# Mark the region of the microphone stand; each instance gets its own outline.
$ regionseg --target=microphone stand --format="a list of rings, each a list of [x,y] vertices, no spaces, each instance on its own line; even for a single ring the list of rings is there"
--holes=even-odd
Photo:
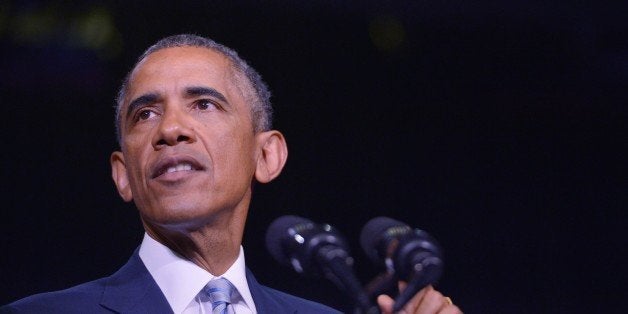
[[[346,251],[335,246],[323,246],[318,251],[317,258],[323,260],[319,265],[326,265],[323,270],[326,277],[347,293],[352,300],[354,305],[354,314],[380,314],[379,309],[370,302],[368,296],[359,282],[351,266],[353,263],[353,259],[347,255]]]

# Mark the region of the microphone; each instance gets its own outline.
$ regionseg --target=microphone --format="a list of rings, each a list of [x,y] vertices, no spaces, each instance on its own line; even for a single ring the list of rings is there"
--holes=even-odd
[[[302,274],[321,275],[330,280],[351,297],[358,313],[378,313],[377,309],[372,306],[353,270],[353,259],[349,253],[347,242],[336,229],[328,224],[317,224],[307,219],[297,216],[288,215],[277,218],[269,227],[266,234],[266,247],[275,260],[284,265],[290,265],[297,272]]]
[[[411,228],[402,222],[386,217],[377,217],[372,219],[363,227],[360,237],[360,243],[367,256],[375,263],[385,265],[388,273],[399,279],[406,281],[408,285],[395,301],[393,311],[397,312],[422,288],[437,281],[442,273],[443,269],[443,260],[441,250],[436,240],[423,230]]]

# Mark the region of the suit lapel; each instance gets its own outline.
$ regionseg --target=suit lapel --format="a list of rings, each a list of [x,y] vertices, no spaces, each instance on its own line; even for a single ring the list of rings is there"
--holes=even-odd
[[[173,313],[165,297],[144,265],[139,256],[139,250],[136,250],[133,255],[126,264],[115,273],[107,279],[107,281],[100,304],[104,307],[118,313]]]
[[[250,270],[247,267],[246,274],[247,282],[258,313],[278,313],[293,314],[298,313],[298,311],[293,304],[289,304],[280,300],[277,295],[273,294],[273,290],[263,286],[258,283]]]

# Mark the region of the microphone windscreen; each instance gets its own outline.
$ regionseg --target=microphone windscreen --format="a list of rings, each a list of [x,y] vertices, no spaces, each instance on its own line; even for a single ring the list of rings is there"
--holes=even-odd
[[[284,239],[290,238],[289,229],[301,224],[311,223],[312,222],[302,217],[291,215],[285,215],[287,216],[282,216],[274,220],[268,228],[266,234],[265,240],[267,249],[273,258],[282,264],[290,264],[290,258],[286,255],[284,247]]]
[[[386,239],[391,230],[397,230],[401,229],[405,232],[409,231],[409,226],[399,221],[386,217],[381,216],[371,219],[363,228],[360,237],[360,243],[366,255],[374,262],[378,263],[382,262],[384,258],[379,251],[381,250],[385,250],[385,246],[388,239]]]

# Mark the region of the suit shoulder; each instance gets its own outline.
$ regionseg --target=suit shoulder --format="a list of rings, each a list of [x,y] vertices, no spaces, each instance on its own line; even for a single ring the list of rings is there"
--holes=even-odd
[[[342,313],[328,306],[283,292],[266,286],[261,285],[260,288],[264,290],[267,293],[273,295],[273,298],[276,302],[284,304],[288,306],[282,308],[293,308],[298,309],[298,314],[304,314],[335,313]]]
[[[0,308],[0,313],[72,313],[73,310],[83,313],[90,312],[97,312],[103,310],[99,305],[104,289],[106,278],[100,279],[85,283],[62,290],[35,294],[15,301]]]

